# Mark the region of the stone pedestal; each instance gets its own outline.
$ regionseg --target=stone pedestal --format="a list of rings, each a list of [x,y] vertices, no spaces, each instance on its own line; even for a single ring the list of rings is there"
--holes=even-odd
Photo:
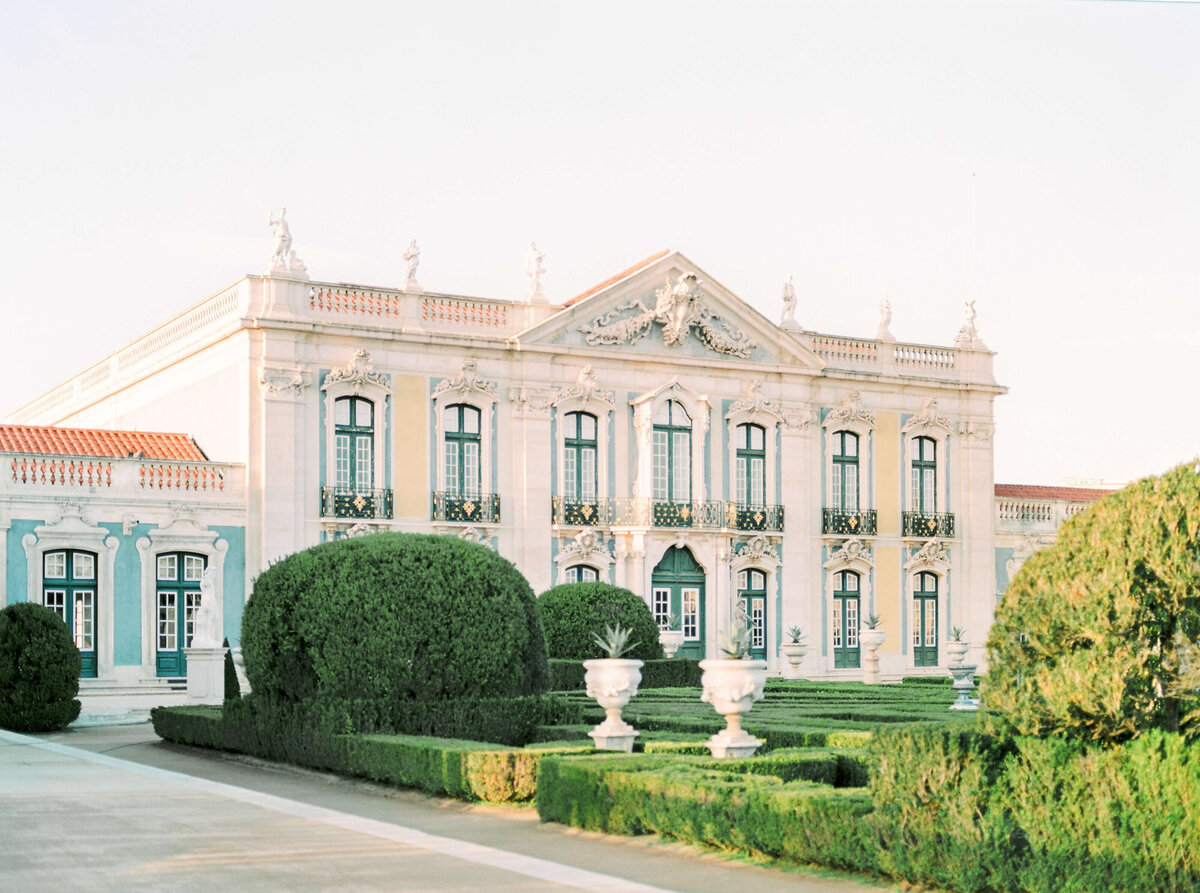
[[[224,659],[227,649],[223,647],[192,647],[184,649],[187,661],[187,692],[189,705],[221,705],[224,701]]]
[[[878,651],[885,638],[885,632],[880,629],[865,629],[860,632],[860,640],[863,656],[863,684],[878,684],[880,680],[880,665]]]
[[[973,664],[962,664],[949,667],[953,680],[952,688],[959,694],[957,700],[950,706],[950,710],[978,710],[979,701],[969,696],[974,687],[974,676],[977,666]]]
[[[415,279],[411,278],[407,280],[403,290],[407,294],[422,294],[424,291],[419,282]]]

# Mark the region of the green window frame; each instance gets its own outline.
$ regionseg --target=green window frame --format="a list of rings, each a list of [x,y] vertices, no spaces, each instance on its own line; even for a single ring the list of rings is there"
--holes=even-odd
[[[849,512],[857,512],[859,508],[859,494],[860,490],[859,473],[859,436],[849,431],[838,431],[833,434],[832,476],[831,487],[831,508]]]
[[[913,651],[914,667],[936,667],[938,663],[938,575],[925,571],[916,575],[912,601],[911,634]]]
[[[359,493],[374,490],[374,428],[375,406],[371,401],[360,397],[348,396],[338,398],[334,403],[335,485],[338,489]]]
[[[597,495],[597,430],[598,422],[596,416],[585,412],[569,412],[564,419],[564,496],[570,502],[595,502]]]
[[[735,497],[739,504],[750,506],[765,506],[766,432],[762,426],[751,423],[744,423],[737,426],[735,474]]]
[[[446,408],[444,418],[445,428],[444,484],[447,495],[458,498],[478,498],[482,492],[481,443],[481,411],[471,404],[453,404]]]
[[[581,564],[568,567],[565,572],[565,582],[569,583],[598,582],[600,577],[598,569],[594,566]]]
[[[43,580],[42,603],[53,610],[64,621],[81,656],[81,677],[93,678],[97,677],[96,635],[97,625],[97,554],[89,551],[66,549],[45,552],[43,556]]]
[[[655,414],[653,430],[653,499],[659,502],[690,503],[692,491],[691,474],[692,446],[692,419],[679,401],[667,400],[659,407]]]
[[[831,626],[831,644],[833,652],[835,669],[856,668],[860,666],[859,626],[861,612],[861,579],[859,573],[852,571],[840,571],[835,574]]]
[[[922,436],[914,439],[912,446],[913,453],[911,463],[911,503],[913,512],[925,514],[935,514],[937,510],[937,442],[931,438]]]
[[[207,557],[196,553],[172,552],[158,554],[155,559],[156,577],[156,672],[158,676],[181,677],[186,675],[186,655],[184,649],[190,647],[195,627],[195,614],[201,602],[200,582],[207,565]]]
[[[750,646],[750,658],[755,659],[765,659],[767,638],[766,619],[766,573],[759,569],[750,568],[738,572],[737,577],[738,594],[746,614],[749,619],[751,639]]]

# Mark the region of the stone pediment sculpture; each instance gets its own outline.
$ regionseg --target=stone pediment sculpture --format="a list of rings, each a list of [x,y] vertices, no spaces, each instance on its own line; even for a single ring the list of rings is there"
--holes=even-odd
[[[575,382],[561,389],[555,401],[556,406],[570,400],[577,400],[583,402],[600,401],[611,406],[614,402],[613,392],[600,390],[596,376],[591,365],[586,365],[580,371]]]
[[[292,247],[293,242],[289,226],[286,220],[286,208],[281,208],[277,219],[273,214],[269,214],[268,224],[272,229],[272,234],[274,239],[273,252],[269,262],[269,272],[289,274],[295,278],[307,279],[307,267],[298,257]]]
[[[694,273],[684,273],[674,284],[668,277],[665,285],[656,291],[654,308],[647,307],[640,299],[632,299],[580,328],[589,345],[633,344],[647,335],[656,323],[662,327],[664,345],[671,347],[682,345],[694,329],[697,339],[712,351],[746,359],[757,343],[712,312],[698,286],[699,281]]]
[[[935,539],[930,539],[913,554],[910,564],[915,565],[925,565],[944,564],[948,563],[948,553],[944,544]]]
[[[859,538],[853,537],[844,542],[841,547],[833,551],[824,565],[827,569],[832,570],[857,566],[869,566],[871,562],[871,551],[869,545]]]
[[[593,530],[588,529],[576,534],[571,540],[564,543],[560,549],[558,559],[561,563],[566,558],[594,563],[599,558],[607,558],[609,554],[608,549],[602,537]]]
[[[435,399],[446,392],[454,392],[465,396],[472,393],[480,393],[485,394],[494,399],[497,397],[497,382],[487,380],[478,374],[477,367],[477,360],[469,358],[463,361],[458,374],[439,383],[435,388],[432,395]]]
[[[745,542],[738,545],[735,551],[736,557],[753,560],[775,559],[776,555],[768,537],[764,535],[755,535]]]
[[[728,415],[742,412],[753,413],[767,412],[778,417],[783,417],[783,411],[779,404],[764,397],[762,393],[763,380],[759,378],[753,380],[748,384],[745,397],[731,405]]]
[[[841,406],[831,411],[827,416],[828,422],[843,424],[859,422],[871,426],[875,425],[875,414],[867,410],[863,406],[861,395],[857,389],[853,389],[847,395]]]
[[[387,376],[382,373],[375,372],[370,354],[364,349],[359,348],[355,353],[347,365],[330,371],[326,376],[322,386],[323,390],[336,383],[344,383],[353,385],[356,389],[364,385],[375,385],[383,387],[388,387]]]
[[[948,419],[937,411],[937,397],[930,396],[923,401],[920,411],[908,420],[902,429],[903,434],[915,430],[924,430],[932,428],[940,428],[950,432],[951,428]]]

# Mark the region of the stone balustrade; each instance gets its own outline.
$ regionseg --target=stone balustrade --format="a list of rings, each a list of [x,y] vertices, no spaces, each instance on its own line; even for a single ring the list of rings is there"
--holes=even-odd
[[[232,497],[243,492],[244,466],[234,464],[152,460],[136,458],[118,459],[91,457],[50,456],[22,454],[4,455],[0,466],[8,472],[0,477],[0,487],[24,493],[57,493],[64,496],[71,490],[92,492],[119,491],[140,496],[156,491],[175,500],[186,494],[189,498],[209,496],[213,498]]]

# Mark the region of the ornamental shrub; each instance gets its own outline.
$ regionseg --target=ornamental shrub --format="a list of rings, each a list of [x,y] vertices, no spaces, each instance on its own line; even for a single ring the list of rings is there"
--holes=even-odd
[[[550,658],[583,660],[605,656],[594,640],[594,634],[602,633],[606,626],[615,624],[631,629],[630,639],[638,644],[624,656],[633,659],[651,660],[663,657],[658,638],[658,628],[645,601],[629,590],[600,582],[587,582],[556,586],[541,594],[538,600]]]
[[[989,671],[980,695],[1017,733],[1041,736],[1057,733],[1088,740],[1120,741],[1154,728],[1200,732],[1196,693],[1200,685],[1200,653],[1195,644],[1200,632],[1200,466],[1182,465],[1157,478],[1148,478],[1104,498],[1062,526],[1056,544],[1033,555],[1011,583],[988,638]]]
[[[245,670],[252,690],[268,698],[294,702],[305,700],[429,701],[511,697],[543,693],[549,685],[545,646],[535,598],[526,580],[511,563],[486,547],[445,536],[398,533],[385,533],[329,542],[285,558],[259,575],[244,612],[242,642]]]
[[[77,698],[81,668],[81,656],[61,618],[53,610],[38,604],[23,602],[10,605],[0,612],[0,727],[20,732],[43,732],[63,729],[78,717],[82,705]]]
[[[241,697],[240,684],[238,680],[232,655],[227,636],[223,641],[223,646],[226,650],[224,660],[224,701],[236,700]]]

